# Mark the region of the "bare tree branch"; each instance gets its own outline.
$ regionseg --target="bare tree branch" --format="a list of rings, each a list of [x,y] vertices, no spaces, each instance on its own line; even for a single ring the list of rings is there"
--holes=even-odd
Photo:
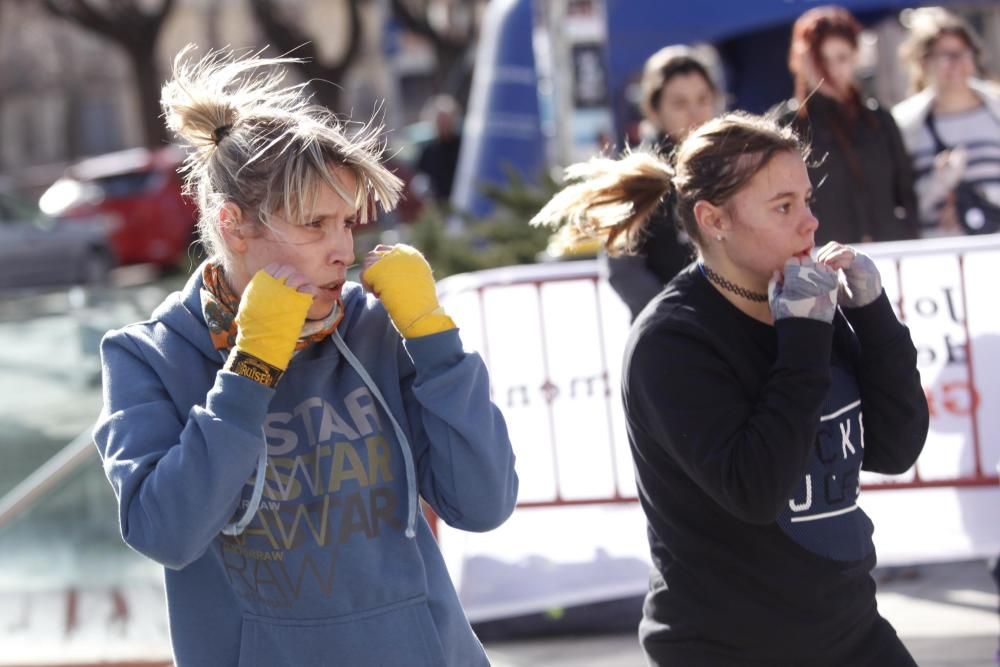
[[[51,13],[90,30],[106,35],[116,28],[101,14],[81,0],[45,0],[45,6]]]
[[[465,35],[462,39],[450,34],[443,34],[434,28],[430,23],[427,16],[428,7],[426,2],[422,3],[421,11],[414,11],[405,0],[391,0],[390,4],[394,15],[400,23],[404,29],[427,38],[434,44],[436,50],[440,48],[445,48],[462,51],[468,46],[471,40],[471,35]]]
[[[435,28],[428,19],[429,1],[423,0],[418,3],[419,8],[415,9],[413,2],[405,0],[390,0],[390,5],[394,16],[405,30],[424,37],[429,40],[434,50],[438,66],[435,77],[436,85],[439,90],[457,94],[466,87],[462,81],[465,77],[462,72],[466,55],[475,40],[476,32],[475,23],[471,22],[469,30],[462,34],[457,34],[453,31],[442,31]],[[465,98],[461,93],[458,97]]]
[[[321,62],[314,40],[287,13],[283,12],[275,0],[250,0],[254,13],[272,46],[282,53],[288,53],[305,61],[298,65],[309,80],[317,102],[336,112],[340,110],[342,91],[340,84],[351,65],[360,53],[361,19],[358,0],[347,0],[348,14],[347,43],[341,56],[335,62]]]
[[[93,32],[116,44],[126,51],[131,63],[133,79],[140,100],[145,144],[150,147],[163,144],[167,139],[166,130],[159,117],[159,98],[162,81],[159,75],[155,55],[156,42],[163,24],[175,4],[175,0],[165,0],[151,12],[143,12],[138,5],[138,0],[110,0],[100,9],[89,0],[45,0],[44,6],[52,14]]]

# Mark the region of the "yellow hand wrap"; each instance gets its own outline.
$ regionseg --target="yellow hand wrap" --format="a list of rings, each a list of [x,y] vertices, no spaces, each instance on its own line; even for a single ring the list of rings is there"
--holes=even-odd
[[[283,279],[277,279],[262,270],[256,273],[243,292],[236,317],[238,328],[234,352],[243,352],[263,361],[283,371],[287,369],[313,299],[312,295],[286,286]]]
[[[364,272],[363,280],[368,284],[383,303],[396,328],[404,338],[416,338],[456,328],[452,319],[445,314],[438,301],[431,267],[419,251],[411,246],[398,244]]]

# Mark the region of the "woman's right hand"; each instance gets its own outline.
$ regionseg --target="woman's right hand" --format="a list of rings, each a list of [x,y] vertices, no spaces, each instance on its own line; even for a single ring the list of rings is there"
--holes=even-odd
[[[793,317],[807,318],[830,323],[833,319],[835,313],[839,285],[837,272],[815,262],[809,257],[792,257],[786,261],[782,272],[775,271],[768,287],[769,302],[772,315],[776,321]]]
[[[291,358],[316,290],[306,277],[288,265],[270,264],[254,275],[242,294],[236,318],[239,327],[234,350],[250,355],[284,372]]]
[[[967,151],[960,146],[952,149],[943,151],[935,156],[932,170],[925,193],[922,197],[920,215],[927,220],[937,220],[937,228],[941,231],[950,234],[962,234],[962,228],[959,223],[955,202],[954,191],[964,176],[968,159]]]
[[[937,154],[933,160],[932,179],[936,186],[945,191],[952,191],[963,178],[968,162],[968,151],[963,147],[956,147]]]

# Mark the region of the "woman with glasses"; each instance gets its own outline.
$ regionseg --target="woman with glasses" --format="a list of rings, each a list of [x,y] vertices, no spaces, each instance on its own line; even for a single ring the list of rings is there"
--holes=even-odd
[[[847,10],[836,6],[820,6],[806,12],[794,23],[788,65],[795,82],[795,96],[783,106],[781,118],[812,144],[810,176],[817,189],[812,209],[821,223],[816,235],[818,244],[834,240],[846,243],[910,239],[918,236],[917,207],[910,162],[897,126],[890,113],[873,98],[863,95],[855,81],[861,25]]]
[[[982,50],[978,37],[963,19],[940,8],[928,8],[914,12],[910,38],[902,45],[901,54],[910,64],[914,94],[893,109],[893,114],[900,128],[914,167],[920,215],[926,235],[977,233],[990,230],[985,226],[990,223],[982,211],[990,205],[1000,207],[1000,87],[976,77],[982,74]],[[978,209],[964,207],[956,198],[964,187],[984,204]]]

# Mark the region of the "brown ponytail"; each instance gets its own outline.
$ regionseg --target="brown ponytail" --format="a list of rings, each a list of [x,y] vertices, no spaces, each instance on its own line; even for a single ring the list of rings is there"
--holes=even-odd
[[[673,169],[660,158],[650,152],[642,150],[627,153],[619,160],[602,157],[568,167],[565,172],[566,180],[573,182],[554,196],[531,220],[531,225],[561,227],[563,244],[568,245],[586,238],[603,238],[609,251],[615,253],[631,248],[640,230],[672,189]]]
[[[722,206],[777,154],[786,151],[798,153],[805,159],[809,153],[792,128],[780,126],[775,120],[740,112],[732,112],[708,121],[690,134],[675,150],[671,164],[648,152],[629,152],[617,160],[601,157],[566,168],[566,179],[573,182],[553,197],[531,221],[533,225],[546,225],[560,229],[565,244],[588,238],[602,238],[611,254],[629,250],[648,220],[667,195],[674,193],[677,220],[696,246],[702,242],[693,208],[699,200]]]

